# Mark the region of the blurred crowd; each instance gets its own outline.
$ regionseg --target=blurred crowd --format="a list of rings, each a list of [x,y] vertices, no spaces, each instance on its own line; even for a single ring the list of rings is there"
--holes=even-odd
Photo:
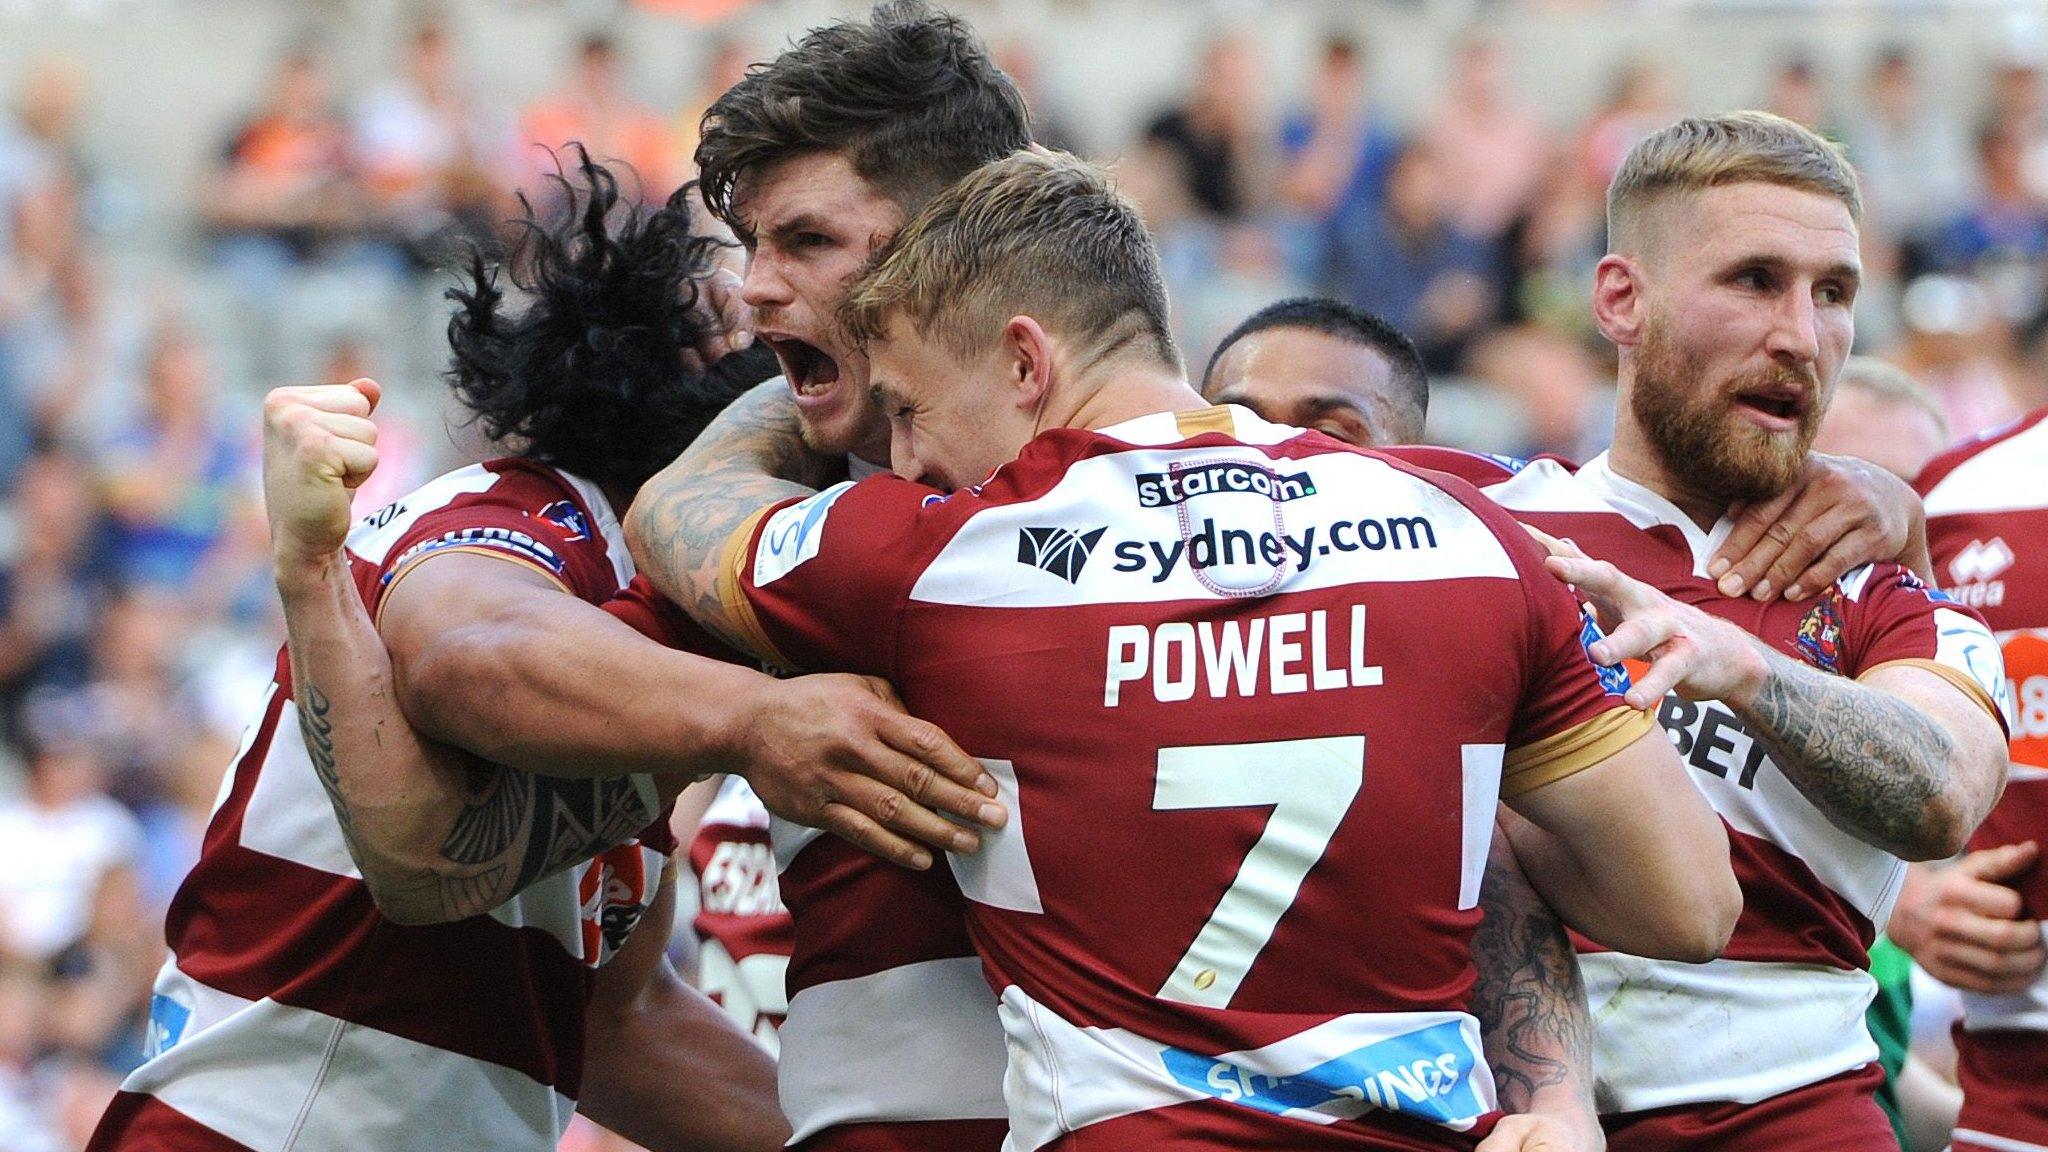
[[[389,353],[341,317],[430,300],[448,262],[498,229],[518,189],[544,196],[551,149],[575,140],[630,165],[650,199],[687,180],[698,113],[769,45],[719,39],[681,108],[643,104],[623,81],[626,46],[598,33],[575,44],[555,91],[523,108],[488,107],[472,96],[472,62],[446,25],[411,28],[382,83],[343,101],[317,44],[293,48],[220,146],[194,216],[188,263],[231,293],[233,326],[197,324],[176,284],[141,290],[110,277],[104,217],[125,174],[85,136],[94,77],[77,63],[49,60],[8,81],[0,103],[0,1152],[56,1152],[78,1146],[122,1073],[139,1061],[150,974],[161,959],[161,924],[281,637],[256,485],[255,396],[218,388],[218,362],[232,352],[273,384],[292,364],[279,350],[316,339],[318,376],[336,382],[376,369]],[[1422,115],[1399,122],[1375,104],[1374,45],[1335,36],[1322,45],[1298,106],[1279,107],[1258,38],[1223,32],[1185,67],[1185,88],[1110,156],[1161,240],[1185,351],[1197,372],[1215,340],[1258,306],[1305,290],[1330,294],[1384,316],[1416,339],[1437,382],[1430,438],[1490,452],[1594,454],[1611,419],[1611,360],[1591,326],[1588,285],[1604,246],[1603,188],[1631,143],[1687,110],[1655,59],[1622,68],[1597,112],[1567,131],[1539,118],[1511,82],[1502,44],[1480,30],[1441,61],[1441,92]],[[1841,140],[1863,175],[1868,205],[1858,351],[1890,360],[1926,386],[1949,441],[2048,402],[2048,87],[2043,62],[2020,55],[1987,60],[1971,117],[1934,115],[1908,49],[1878,51],[1857,75],[1825,76],[1803,56],[1758,65],[1755,102]],[[479,446],[437,424],[431,384],[413,384],[419,402],[390,420],[367,507],[401,493]],[[1078,94],[1044,88],[1027,42],[1004,42],[998,52],[1031,97],[1044,141],[1072,147]]]

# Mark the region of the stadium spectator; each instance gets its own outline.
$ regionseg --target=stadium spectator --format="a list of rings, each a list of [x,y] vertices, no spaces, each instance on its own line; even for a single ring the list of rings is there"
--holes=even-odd
[[[1817,65],[1810,56],[1798,52],[1786,58],[1772,71],[1760,105],[1765,109],[1826,136],[1838,135],[1829,123],[1825,92]]]
[[[256,113],[232,133],[202,203],[216,238],[216,258],[252,299],[272,296],[291,280],[292,273],[324,254],[334,242],[359,234],[369,221],[368,204],[349,164],[347,126],[332,103],[326,65],[311,48],[295,48],[284,56]]]
[[[1973,277],[1985,290],[1992,306],[2006,323],[2016,329],[2029,327],[2044,315],[2044,291],[2048,291],[2048,203],[2030,186],[2025,168],[2026,142],[2017,127],[2008,123],[1992,123],[1980,132],[1977,140],[1978,186],[1972,197],[1934,238],[1932,258],[1939,269]]]
[[[1903,341],[1893,350],[1892,359],[1933,394],[1944,414],[1951,435],[1967,436],[2002,424],[2022,414],[2023,370],[2016,360],[2012,331],[1991,303],[1985,290],[1972,279],[1947,275],[1927,275],[1909,283],[1902,297]]]
[[[1258,43],[1246,34],[1230,31],[1215,38],[1205,49],[1191,91],[1183,103],[1159,114],[1145,127],[1140,144],[1170,159],[1190,203],[1203,215],[1213,219],[1234,219],[1244,215],[1257,200],[1267,169],[1271,144],[1265,128],[1266,111],[1259,78]]]
[[[90,564],[95,520],[94,494],[87,468],[69,456],[49,451],[30,458],[18,477],[10,508],[13,548],[0,567],[0,730],[19,735],[25,707],[37,697],[76,691],[87,686],[92,676],[91,636],[101,603],[98,575]]]
[[[675,153],[694,178],[694,155],[700,136],[702,116],[711,104],[742,77],[752,60],[752,54],[747,41],[735,34],[721,34],[712,38],[699,69],[691,94],[676,114],[674,125]]]
[[[1679,107],[1670,78],[1658,62],[1643,57],[1626,64],[1616,75],[1605,104],[1585,125],[1575,152],[1589,182],[1604,190],[1630,149],[1641,139],[1678,118]]]
[[[393,231],[419,263],[431,266],[461,240],[478,240],[493,235],[507,203],[504,187],[511,144],[509,124],[496,124],[472,96],[459,74],[458,52],[447,26],[431,19],[412,31],[401,72],[370,93],[355,111],[352,126],[352,157],[380,226]]]
[[[169,322],[156,333],[146,365],[140,408],[125,427],[112,428],[96,450],[95,465],[109,515],[109,558],[116,580],[175,591],[185,589],[223,536],[238,503],[248,501],[250,473],[243,438],[227,429],[210,393],[208,355],[196,334]]]
[[[1276,202],[1284,214],[1278,222],[1295,278],[1309,284],[1327,280],[1341,233],[1353,221],[1378,212],[1388,171],[1400,146],[1396,137],[1374,112],[1368,87],[1363,46],[1345,37],[1331,37],[1321,45],[1310,81],[1307,104],[1290,112],[1282,121]],[[1177,280],[1171,248],[1161,247],[1171,285]]]
[[[1420,136],[1443,169],[1445,194],[1452,223],[1467,235],[1491,242],[1499,242],[1527,212],[1549,160],[1550,144],[1545,127],[1524,109],[1525,105],[1508,86],[1506,58],[1500,43],[1488,33],[1469,35],[1456,50],[1445,95],[1425,119]]]
[[[25,741],[29,751],[26,787],[20,797],[0,802],[0,953],[57,969],[80,961],[67,955],[88,945],[98,917],[113,913],[131,924],[141,916],[135,897],[134,867],[140,850],[140,828],[127,809],[106,796],[107,770],[96,748],[94,707],[83,698],[77,695],[47,698],[34,712]]]
[[[1925,270],[1930,232],[1952,220],[1969,194],[1972,167],[1966,143],[1951,117],[1939,114],[1925,98],[1911,54],[1896,44],[1879,53],[1844,129],[1844,142],[1864,182],[1872,225],[1881,236],[1909,247],[1902,274],[1908,279]]]
[[[570,75],[559,91],[526,108],[519,120],[521,146],[520,169],[529,192],[546,187],[539,177],[557,170],[554,157],[573,143],[580,143],[599,161],[620,164],[630,171],[626,188],[640,202],[659,205],[683,179],[674,139],[658,114],[626,91],[620,50],[613,36],[591,32],[578,43]]]
[[[1416,142],[1404,147],[1389,171],[1385,196],[1372,208],[1360,208],[1336,227],[1325,280],[1332,294],[1358,308],[1382,317],[1414,339],[1432,372],[1454,368],[1461,351],[1500,307],[1502,273],[1496,246],[1463,231],[1449,214],[1446,172],[1426,144]]]
[[[1526,457],[1549,453],[1573,460],[1588,460],[1606,448],[1613,424],[1615,396],[1611,375],[1583,343],[1536,324],[1524,324],[1490,331],[1476,342],[1462,363],[1465,376],[1484,382],[1490,398],[1504,401],[1502,412],[1488,412],[1484,426],[1466,428],[1456,439],[1462,446]]]

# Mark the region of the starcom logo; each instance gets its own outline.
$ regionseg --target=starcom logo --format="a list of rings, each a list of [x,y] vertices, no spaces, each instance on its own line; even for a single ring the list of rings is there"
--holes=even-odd
[[[1140,506],[1149,508],[1176,505],[1198,496],[1219,493],[1252,493],[1278,501],[1289,501],[1315,495],[1314,481],[1305,473],[1286,474],[1260,465],[1235,461],[1219,461],[1162,473],[1141,473],[1134,477]]]
[[[1019,530],[1017,562],[1048,572],[1072,584],[1077,582],[1093,550],[1107,531],[1105,526],[1083,533],[1056,527],[1024,527]]]

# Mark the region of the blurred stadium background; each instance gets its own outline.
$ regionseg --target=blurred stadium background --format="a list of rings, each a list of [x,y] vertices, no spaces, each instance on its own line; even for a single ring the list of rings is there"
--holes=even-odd
[[[439,382],[447,256],[490,231],[549,161],[541,147],[574,139],[633,165],[653,192],[686,178],[697,113],[749,61],[769,57],[794,33],[855,6],[803,0],[122,0],[0,0],[0,1152],[76,1149],[138,1049],[165,904],[192,859],[214,792],[280,639],[255,478],[255,405],[265,387],[377,375],[391,397],[371,507],[483,449],[471,431],[449,425]],[[1324,290],[1388,316],[1419,341],[1438,380],[1431,438],[1499,453],[1595,453],[1611,409],[1610,357],[1592,335],[1586,303],[1607,176],[1635,138],[1684,111],[1766,106],[1842,140],[1863,172],[1869,205],[1858,349],[1899,362],[1934,391],[1957,438],[2048,400],[2048,5],[1965,3],[1242,0],[962,0],[967,13],[1028,91],[1047,142],[1116,163],[1159,233],[1190,364],[1254,307],[1302,290]]]

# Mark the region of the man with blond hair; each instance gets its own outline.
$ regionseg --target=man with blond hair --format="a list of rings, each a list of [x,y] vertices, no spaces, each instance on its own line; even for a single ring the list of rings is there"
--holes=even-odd
[[[664,478],[691,512],[662,535],[693,615],[782,667],[867,667],[891,678],[912,710],[950,727],[1000,781],[1012,822],[954,869],[1009,1039],[1005,1093],[1014,1148],[1467,1148],[1500,1119],[1469,1002],[1480,880],[1502,802],[1520,815],[1510,839],[1532,881],[1568,920],[1595,937],[1694,962],[1714,955],[1735,911],[1719,827],[1644,714],[1623,702],[1626,677],[1587,658],[1593,630],[1525,532],[1465,485],[1204,401],[1187,382],[1169,329],[1157,255],[1134,209],[1098,169],[1066,157],[1025,153],[986,166],[928,204],[850,290],[840,316],[869,353],[869,379],[890,423],[894,473],[816,492],[775,472],[806,472],[787,393],[761,389],[741,400]],[[1483,1148],[1534,1148],[1520,1119],[1500,1126]],[[777,544],[792,525],[805,533],[801,550]],[[1683,676],[1687,653],[1651,675]]]
[[[1844,364],[1836,391],[1814,441],[1815,450],[1863,458],[1910,482],[1925,465],[1950,445],[1947,419],[1932,395],[1901,368],[1875,357],[1851,356]]]
[[[1952,855],[1992,806],[2003,772],[2002,663],[1982,620],[1896,564],[1859,565],[1825,588],[1751,586],[1710,557],[1734,528],[1730,510],[1788,499],[1851,346],[1861,204],[1854,174],[1836,147],[1789,121],[1758,112],[1688,118],[1643,140],[1628,156],[1609,189],[1610,252],[1596,270],[1595,317],[1620,354],[1614,448],[1574,471],[1549,460],[1497,473],[1486,493],[1530,523],[1612,563],[1570,557],[1561,566],[1604,609],[1650,585],[1671,597],[1594,648],[1604,659],[1662,649],[1676,629],[1715,653],[1710,668],[1663,702],[1659,715],[1699,788],[1728,822],[1746,909],[1723,956],[1708,965],[1677,964],[1591,947],[1581,957],[1596,1018],[1596,1094],[1616,1152],[1709,1147],[1736,1152],[1857,1152],[1896,1145],[1872,1094],[1882,1075],[1863,1015],[1874,991],[1866,952],[1894,902],[1908,860]]]

